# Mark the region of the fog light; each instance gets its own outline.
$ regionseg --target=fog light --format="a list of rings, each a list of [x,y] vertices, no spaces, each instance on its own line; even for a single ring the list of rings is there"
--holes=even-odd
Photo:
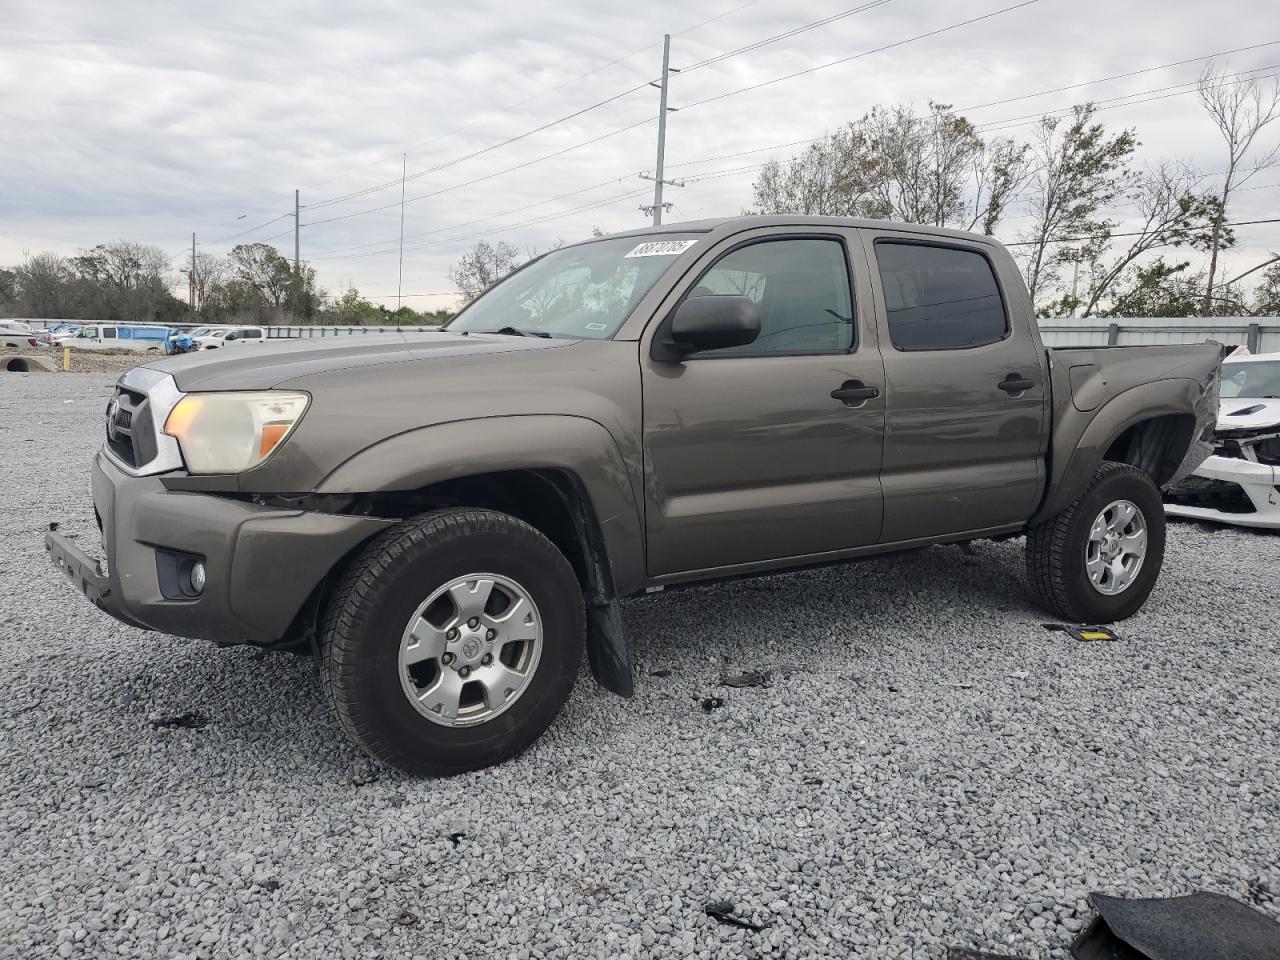
[[[202,593],[206,582],[206,570],[203,562],[197,561],[192,565],[189,576],[191,587],[196,594]]]

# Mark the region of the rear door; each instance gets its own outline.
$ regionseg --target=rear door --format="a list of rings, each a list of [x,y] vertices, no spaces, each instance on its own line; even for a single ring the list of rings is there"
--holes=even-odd
[[[989,529],[1024,522],[1036,509],[1043,489],[1047,402],[1043,352],[1024,323],[1012,323],[1013,277],[1000,278],[1002,263],[983,242],[930,238],[905,232],[865,230],[863,234],[872,270],[886,381],[885,451],[881,476],[885,499],[883,542],[892,542]]]
[[[784,558],[813,556],[876,543],[881,525],[880,461],[884,414],[881,396],[849,405],[831,394],[853,382],[880,390],[883,374],[865,278],[865,263],[855,232],[815,228],[771,228],[740,233],[711,247],[673,290],[641,340],[648,561],[650,575],[658,576],[763,563]],[[762,331],[756,342],[745,346],[697,353],[676,364],[653,360],[649,345],[661,324],[686,297],[732,295],[747,295],[761,307]]]

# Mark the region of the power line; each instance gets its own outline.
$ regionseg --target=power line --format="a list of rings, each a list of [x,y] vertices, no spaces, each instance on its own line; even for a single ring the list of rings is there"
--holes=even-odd
[[[1135,231],[1063,238],[1052,238],[1042,242],[1047,244],[1056,243],[1080,242],[1107,237],[1114,238],[1132,237],[1145,235],[1148,231]],[[1255,220],[1230,222],[1221,225],[1232,227],[1280,223],[1280,218],[1272,218]],[[1009,247],[1034,245],[1041,242],[1037,240],[1004,243],[1003,245]]]
[[[1039,0],[1023,0],[1007,7],[853,55],[770,80],[724,92],[688,105],[682,109],[689,109],[762,87],[781,82],[898,47],[992,18],[1039,2]],[[652,122],[657,117],[650,117],[558,151],[455,186],[417,196],[406,201],[410,203],[497,177],[567,153]],[[308,226],[338,221],[381,211],[399,205],[392,203],[314,222]],[[488,151],[491,147],[414,175],[419,176],[454,164]],[[314,206],[327,205],[323,203]]]
[[[496,178],[563,155],[650,123],[657,118],[653,116],[621,127],[586,141],[581,142],[507,168],[457,184],[410,198],[404,202],[412,203]],[[397,202],[312,222],[303,226],[312,226],[345,220],[399,206]]]
[[[1140,103],[1150,102],[1193,93],[1198,90],[1199,79],[1167,86],[1104,99],[1090,102],[1109,106],[1097,106],[1096,110],[1105,110]],[[978,125],[979,129],[990,130],[1006,129],[1006,124],[1012,127],[1023,125],[1022,121],[1035,122],[1055,114],[1067,114],[1076,109],[1079,103],[1068,107],[994,121],[988,121]],[[1227,75],[1236,79],[1231,83],[1242,83],[1251,80],[1266,79],[1276,74],[1269,74],[1262,76],[1248,76],[1266,70],[1275,70],[1280,68],[1280,64],[1275,64]],[[1116,101],[1132,101],[1132,103],[1120,103]],[[1156,94],[1165,94],[1162,96],[1147,96]],[[1133,99],[1139,97],[1147,98],[1139,100]],[[1167,91],[1179,91],[1173,93]]]
[[[650,81],[646,80],[618,93],[530,129],[466,154],[418,171],[406,178],[393,179],[339,196],[324,199],[307,205],[307,209],[319,209],[388,189],[404,179],[413,180],[440,171],[518,142],[595,110],[619,101],[650,86]],[[831,23],[867,10],[882,6],[896,0],[871,0],[873,1],[835,15],[715,56],[694,64],[689,70],[720,62],[772,43]],[[1023,6],[1039,0],[1024,0]]]
[[[1010,103],[1096,84],[1140,75],[1156,71],[1208,60],[1280,44],[1280,39],[1261,43],[1216,53],[1172,62],[1113,75],[1096,80],[1087,81],[1054,88],[1034,93],[1017,96],[961,108],[959,112],[965,112]]]
[[[516,102],[487,113],[423,141],[419,141],[404,148],[401,152],[412,152],[419,148],[438,141],[486,120],[505,115],[538,99],[556,92],[623,62],[660,44],[653,42],[639,48],[553,86]],[[721,20],[761,2],[761,0],[748,0],[724,12],[705,19],[673,34],[677,36],[683,36],[711,23]],[[348,175],[348,171],[314,185],[320,186]],[[385,157],[364,166],[374,166],[389,159]]]
[[[697,70],[737,56],[830,24],[895,1],[896,0],[872,0],[859,6],[845,10],[833,15],[751,43],[738,48],[715,55],[681,68],[681,73],[686,75]]]
[[[932,37],[983,21],[1038,3],[1040,0],[1023,0],[1021,2],[978,16],[894,42],[768,80],[723,92],[685,105],[680,109],[687,110],[775,84],[807,75],[836,66]]]

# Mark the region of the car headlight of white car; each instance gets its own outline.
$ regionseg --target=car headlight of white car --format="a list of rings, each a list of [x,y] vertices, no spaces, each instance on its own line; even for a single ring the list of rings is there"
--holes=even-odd
[[[310,399],[306,393],[283,391],[194,393],[183,396],[168,415],[163,429],[166,434],[177,439],[187,470],[194,474],[221,474],[242,472],[260,464],[282,445],[304,414]]]

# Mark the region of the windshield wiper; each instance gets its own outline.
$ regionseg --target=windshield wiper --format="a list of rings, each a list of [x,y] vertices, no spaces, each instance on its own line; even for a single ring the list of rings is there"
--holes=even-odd
[[[494,331],[487,331],[487,332],[505,335],[526,336],[532,336],[544,338],[552,338],[552,334],[542,331],[522,330],[513,326],[505,326]]]

